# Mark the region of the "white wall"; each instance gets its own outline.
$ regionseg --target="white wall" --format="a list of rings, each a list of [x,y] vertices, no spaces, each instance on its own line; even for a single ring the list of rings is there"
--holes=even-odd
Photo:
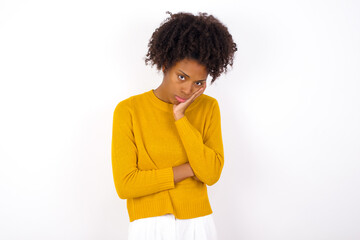
[[[128,219],[125,200],[119,199],[114,188],[111,164],[111,139],[113,110],[118,102],[128,97],[157,87],[161,82],[161,75],[153,68],[144,64],[148,41],[152,33],[167,16],[166,11],[209,12],[226,24],[238,45],[234,67],[213,85],[208,87],[205,93],[218,99],[221,108],[225,163],[221,179],[208,189],[220,239],[265,240],[360,239],[360,233],[360,149],[360,98],[358,94],[360,90],[360,21],[358,1],[299,1],[143,1],[42,1],[8,1],[0,1],[0,162],[0,239],[118,239],[127,239]]]

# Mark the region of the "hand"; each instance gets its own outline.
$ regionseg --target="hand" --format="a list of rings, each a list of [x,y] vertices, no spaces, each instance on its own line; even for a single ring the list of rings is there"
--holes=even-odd
[[[173,105],[173,112],[175,120],[177,120],[181,118],[185,115],[185,111],[192,102],[205,91],[206,87],[206,81],[204,85],[204,86],[197,91],[188,99],[185,102],[176,104]]]
[[[198,181],[203,182],[201,180],[196,177],[196,175],[194,175],[193,178]]]
[[[202,182],[201,180],[197,178],[197,177],[193,171],[193,170],[189,162],[188,162],[184,164],[188,166],[187,167],[190,169],[191,173],[191,176],[196,180]]]

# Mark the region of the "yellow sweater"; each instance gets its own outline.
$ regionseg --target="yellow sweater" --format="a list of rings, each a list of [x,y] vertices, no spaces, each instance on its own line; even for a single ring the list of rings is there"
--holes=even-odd
[[[163,215],[171,212],[177,219],[188,219],[207,215],[212,213],[207,191],[207,185],[211,186],[219,180],[224,164],[224,159],[219,106],[216,99],[207,95],[203,94],[196,98],[185,111],[185,116],[175,121],[173,114],[173,105],[160,100],[152,90],[130,97],[118,103],[114,111],[113,120],[112,143],[111,151],[113,176],[116,190],[118,195],[121,199],[127,199],[127,208],[130,222],[137,219]],[[194,173],[202,182],[190,177],[175,184],[172,167],[186,163],[190,163]]]

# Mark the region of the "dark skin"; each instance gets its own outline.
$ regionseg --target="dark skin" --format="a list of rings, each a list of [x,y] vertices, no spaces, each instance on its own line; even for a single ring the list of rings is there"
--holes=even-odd
[[[158,88],[154,90],[155,95],[164,102],[174,104],[173,109],[174,120],[176,121],[185,116],[185,112],[186,110],[196,98],[203,94],[206,88],[206,81],[208,74],[206,67],[195,60],[191,59],[183,59],[167,70],[163,67],[164,76],[162,84]],[[195,175],[189,163],[187,163],[174,167],[173,166],[174,178],[174,182],[177,183],[189,177],[192,177],[198,181],[200,181]],[[186,101],[180,102],[174,95],[186,99]]]

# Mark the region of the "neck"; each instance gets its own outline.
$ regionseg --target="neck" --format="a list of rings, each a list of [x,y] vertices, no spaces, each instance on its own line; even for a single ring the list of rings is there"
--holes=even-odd
[[[157,97],[161,100],[168,103],[171,103],[168,99],[166,95],[166,90],[165,92],[161,84],[160,86],[159,86],[159,87],[154,90],[154,92],[156,96]]]

